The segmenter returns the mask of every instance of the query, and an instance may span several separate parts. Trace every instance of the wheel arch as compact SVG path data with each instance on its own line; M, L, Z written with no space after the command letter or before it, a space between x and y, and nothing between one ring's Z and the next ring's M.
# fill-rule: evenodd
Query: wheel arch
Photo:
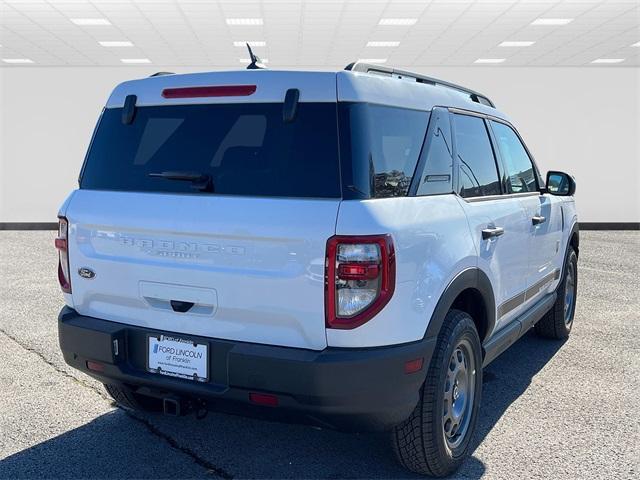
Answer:
M437 303L426 331L425 337L430 338L437 337L440 331L447 313L452 307L466 311L473 319L483 344L494 328L496 318L495 299L491 283L487 275L478 268L469 268L458 274L448 285Z
M565 277L566 267L567 269L567 263L569 256L569 249L572 248L574 249L577 257L579 258L579 225L576 220L573 225L568 237L564 253L563 258L561 269L560 281L556 289L559 287Z
M569 240L567 248L567 250L569 246L573 247L576 252L576 255L579 256L579 226L577 222L575 222L569 235Z

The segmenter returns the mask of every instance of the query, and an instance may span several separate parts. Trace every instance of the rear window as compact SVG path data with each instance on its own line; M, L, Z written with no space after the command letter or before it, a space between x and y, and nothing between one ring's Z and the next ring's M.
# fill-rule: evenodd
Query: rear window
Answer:
M339 103L341 158L343 177L343 187L345 198L381 198L407 196L424 141L430 112L364 103Z
M127 125L122 123L122 109L105 109L85 162L80 187L86 189L153 192L199 193L279 197L340 197L336 103L299 103L295 120L289 123L283 122L283 103L255 103L251 104L224 104L136 107L134 122ZM204 176L210 180L211 188L196 188L200 182L171 179L156 175L164 172Z

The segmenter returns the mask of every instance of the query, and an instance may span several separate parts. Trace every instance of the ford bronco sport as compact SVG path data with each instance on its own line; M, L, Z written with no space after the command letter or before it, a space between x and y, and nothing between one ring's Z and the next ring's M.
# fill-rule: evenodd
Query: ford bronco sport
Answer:
M177 75L168 73L117 85L102 112L80 174L79 189L72 192L59 211L59 280L66 304L59 316L59 341L66 363L100 380L121 407L177 415L218 410L298 421L343 430L390 431L393 448L404 468L439 477L455 471L468 451L478 415L484 367L532 327L545 338L566 338L572 327L576 302L579 239L572 176L554 170L543 179L516 129L486 96L447 82L386 67L357 63L335 73L255 70Z

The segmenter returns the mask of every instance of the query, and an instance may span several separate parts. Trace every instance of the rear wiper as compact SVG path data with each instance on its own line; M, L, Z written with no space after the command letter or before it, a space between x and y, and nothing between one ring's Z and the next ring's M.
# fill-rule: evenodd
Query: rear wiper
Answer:
M192 183L192 188L202 191L213 192L214 188L211 176L209 175L196 172L176 171L166 171L158 173L149 173L148 176L155 178L163 178L168 180L187 181Z

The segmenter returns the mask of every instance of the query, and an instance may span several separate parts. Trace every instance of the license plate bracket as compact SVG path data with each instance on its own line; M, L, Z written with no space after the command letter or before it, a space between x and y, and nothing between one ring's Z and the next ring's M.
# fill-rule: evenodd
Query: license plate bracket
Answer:
M193 340L172 335L147 335L147 371L162 375L186 379L199 382L205 382L209 381L208 363L209 345L205 343L198 343Z

